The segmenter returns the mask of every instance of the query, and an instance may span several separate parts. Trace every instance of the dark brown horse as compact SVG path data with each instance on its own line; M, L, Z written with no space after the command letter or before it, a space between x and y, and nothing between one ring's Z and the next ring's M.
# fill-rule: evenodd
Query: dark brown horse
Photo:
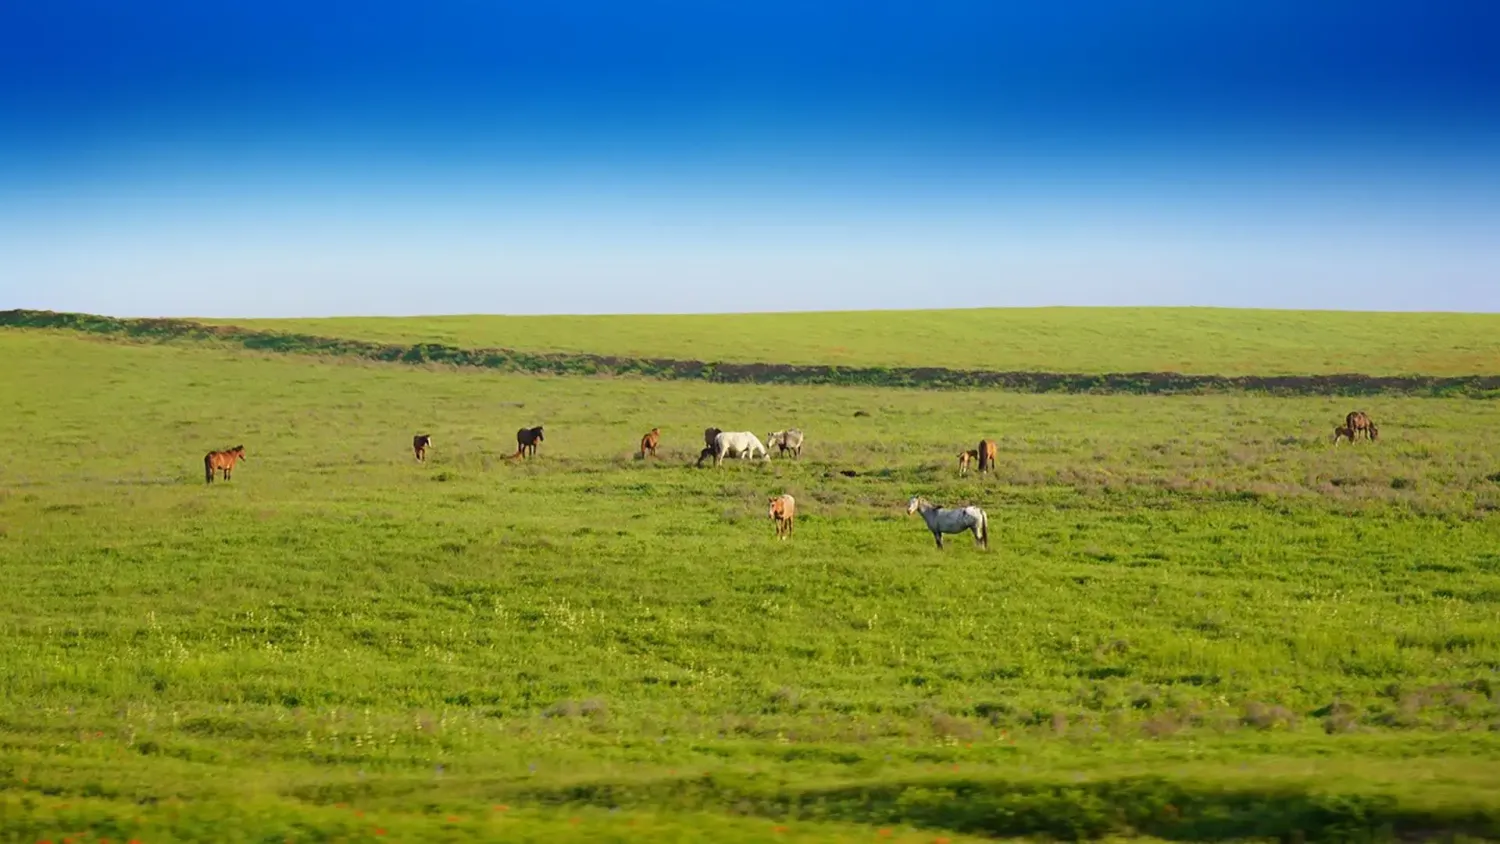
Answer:
M1333 443L1337 446L1342 439L1347 439L1352 443L1354 440L1354 433L1347 425L1335 427L1334 432Z
M717 436L723 431L716 427L707 427L704 432L704 436L705 448L701 451L698 459L695 465L700 467L705 460L715 457L716 443Z
M415 457L419 462L425 462L425 451L433 444L430 435L416 435L413 440L413 446Z
M525 428L518 430L517 435L518 450L515 457L535 455L537 448L537 444L544 440L542 425L532 428Z
M1353 411L1346 415L1345 425L1356 438L1362 432L1373 441L1378 437L1378 433L1370 417L1362 411Z
M978 472L983 473L993 471L997 456L997 446L993 440L983 439L978 443Z
M213 483L215 470L221 471L224 481L230 480L232 470L238 461L246 460L244 445L238 445L233 448L221 451L212 451L205 455L204 460L206 483Z
M659 428L653 427L649 432L642 437L640 444L641 454L644 459L647 455L655 457L660 440L660 435Z

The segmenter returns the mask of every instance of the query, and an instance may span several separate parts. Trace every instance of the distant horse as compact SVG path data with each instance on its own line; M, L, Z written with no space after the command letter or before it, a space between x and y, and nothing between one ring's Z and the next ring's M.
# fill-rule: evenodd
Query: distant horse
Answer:
M784 456L786 452L792 451L794 458L800 458L803 442L803 434L799 429L793 428L788 430L769 433L766 440L767 447L777 447L779 450L778 454Z
M420 462L425 462L425 456L426 450L433 444L430 435L416 435L413 440L413 446L415 458Z
M1353 411L1346 415L1345 426L1357 437L1362 431L1369 439L1373 440L1378 437L1378 433L1374 433L1375 427L1369 416L1362 411Z
M518 450L514 457L522 457L536 454L538 443L544 440L542 425L532 428L524 428L517 431L516 437L518 445Z
M233 448L221 451L211 451L205 455L204 461L206 482L210 484L214 482L214 474L216 470L222 472L223 480L230 481L231 473L237 462L247 460L244 445L238 445Z
M640 447L642 458L648 456L656 456L656 452L659 445L660 437L659 428L653 427L648 433L643 436L640 442Z
M795 517L795 501L793 496L789 494L783 494L769 499L769 516L774 522L777 539L786 539L792 534Z
M1334 431L1333 442L1336 446L1343 439L1347 439L1352 443L1354 440L1354 432L1346 425L1344 426L1335 426Z
M721 432L715 437L714 454L714 466L721 466L725 457L734 457L745 459L758 457L765 460L771 459L769 453L753 433L747 431L735 432Z
M997 455L997 446L993 440L982 439L978 446L978 472L983 473L993 471Z
M966 474L971 463L978 460L980 452L975 449L970 449L959 453L958 457L960 473L961 476Z
M943 549L943 534L957 534L967 530L972 532L978 545L987 551L988 545L988 520L986 512L976 506L968 506L956 509L943 509L920 497L912 497L909 502L907 510L908 515L920 512L927 526L932 533L938 548Z
M704 436L705 448L701 450L697 461L695 465L701 467L704 461L714 457L716 450L716 438L721 433L721 429L714 427L707 427L704 432Z

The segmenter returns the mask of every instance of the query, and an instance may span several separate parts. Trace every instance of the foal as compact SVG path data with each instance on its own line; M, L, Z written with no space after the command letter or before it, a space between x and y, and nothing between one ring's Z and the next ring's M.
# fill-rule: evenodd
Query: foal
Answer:
M793 496L789 494L783 494L769 499L769 517L775 522L776 538L784 540L789 538L793 530L795 518L795 501Z

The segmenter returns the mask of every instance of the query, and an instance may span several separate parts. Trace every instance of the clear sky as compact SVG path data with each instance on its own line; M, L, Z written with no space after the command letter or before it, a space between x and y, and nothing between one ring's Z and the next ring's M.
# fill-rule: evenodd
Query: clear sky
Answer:
M1119 304L1500 311L1500 5L1479 0L1213 0L950 0L715 3L699 0L242 3L54 0L0 4L0 305L132 315L266 316L450 313L577 313Z

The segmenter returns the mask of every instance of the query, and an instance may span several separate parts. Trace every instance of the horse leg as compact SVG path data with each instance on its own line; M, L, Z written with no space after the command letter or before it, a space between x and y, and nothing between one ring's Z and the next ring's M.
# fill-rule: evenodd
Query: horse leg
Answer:
M936 546L939 550L943 550L943 539L941 531L934 531L934 534Z

